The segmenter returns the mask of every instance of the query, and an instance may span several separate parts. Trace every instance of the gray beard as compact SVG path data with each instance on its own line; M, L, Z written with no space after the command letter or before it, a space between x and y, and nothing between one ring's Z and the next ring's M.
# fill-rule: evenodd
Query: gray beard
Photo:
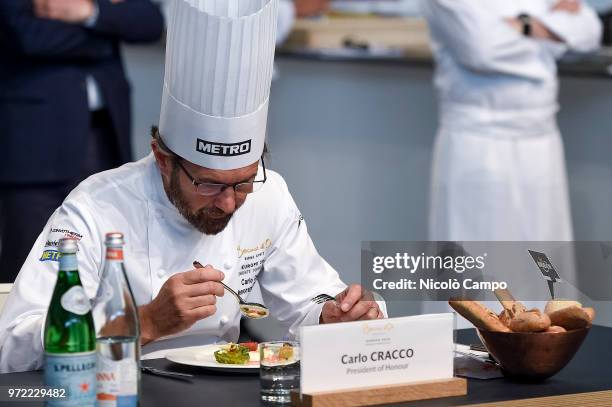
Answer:
M170 200L184 218L195 228L202 233L208 235L215 235L223 231L234 214L227 214L217 208L202 208L194 212L190 210L186 200L180 188L179 173L179 168L175 165L171 174L169 185L163 182L164 188L169 200Z

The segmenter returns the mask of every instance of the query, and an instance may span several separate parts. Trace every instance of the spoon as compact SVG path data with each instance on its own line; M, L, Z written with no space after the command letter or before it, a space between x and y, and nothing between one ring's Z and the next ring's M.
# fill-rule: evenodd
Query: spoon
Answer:
M269 309L265 306L259 303L255 303L245 302L236 292L223 282L220 282L228 292L230 292L236 299L239 303L239 308L242 315L252 319L261 319L267 317L269 314ZM194 267L199 268L205 268L197 261L193 262Z

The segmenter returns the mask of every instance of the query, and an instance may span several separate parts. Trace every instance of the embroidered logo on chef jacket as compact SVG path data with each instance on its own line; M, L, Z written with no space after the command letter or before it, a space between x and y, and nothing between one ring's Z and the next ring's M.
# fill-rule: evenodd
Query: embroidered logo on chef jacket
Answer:
M239 262L239 268L238 272L240 287L238 290L239 295L247 294L251 292L260 271L262 270L266 255L266 250L272 246L272 240L268 238L263 240L258 245L244 247L240 245L236 246Z
M80 241L84 237L80 233L66 228L58 227L51 227L45 243L43 251L39 260L40 262L49 261L59 261L59 251L55 248L59 247L59 243L60 239L65 238L72 238Z
M229 157L242 155L250 153L251 149L251 140L235 143L221 143L204 140L197 138L196 151L205 154L215 156L224 156Z
M48 261L54 261L58 262L59 260L60 255L59 251L55 250L44 250L39 260L39 261L43 262Z

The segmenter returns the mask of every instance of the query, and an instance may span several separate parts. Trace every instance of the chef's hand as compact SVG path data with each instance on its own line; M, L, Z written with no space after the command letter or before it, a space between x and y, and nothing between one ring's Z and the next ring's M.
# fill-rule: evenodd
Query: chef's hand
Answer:
M69 23L79 24L84 22L91 17L94 11L94 5L93 0L33 0L33 8L35 16L42 18L57 20Z
M189 328L198 321L211 316L216 312L216 297L224 296L224 288L219 282L224 279L224 274L209 265L208 266L173 275L164 283L155 299L150 303L139 308L139 314L141 325L141 341L143 345L164 336L178 333Z
M582 5L580 1L576 0L561 0L552 7L552 11L564 11L572 14L576 14L580 12Z
M329 301L324 304L320 319L320 323L325 323L346 322L360 320L366 320L381 319L385 317L374 298L372 293L362 288L360 285L355 284L350 286L336 296L336 301Z

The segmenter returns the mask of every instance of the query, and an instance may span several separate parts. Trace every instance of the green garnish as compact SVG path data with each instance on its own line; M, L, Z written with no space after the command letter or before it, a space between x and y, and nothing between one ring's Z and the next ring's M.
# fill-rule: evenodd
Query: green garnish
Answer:
M225 346L221 349L214 352L215 359L218 363L227 364L240 364L240 365L248 363L250 359L249 352L249 348L236 344L231 343Z

